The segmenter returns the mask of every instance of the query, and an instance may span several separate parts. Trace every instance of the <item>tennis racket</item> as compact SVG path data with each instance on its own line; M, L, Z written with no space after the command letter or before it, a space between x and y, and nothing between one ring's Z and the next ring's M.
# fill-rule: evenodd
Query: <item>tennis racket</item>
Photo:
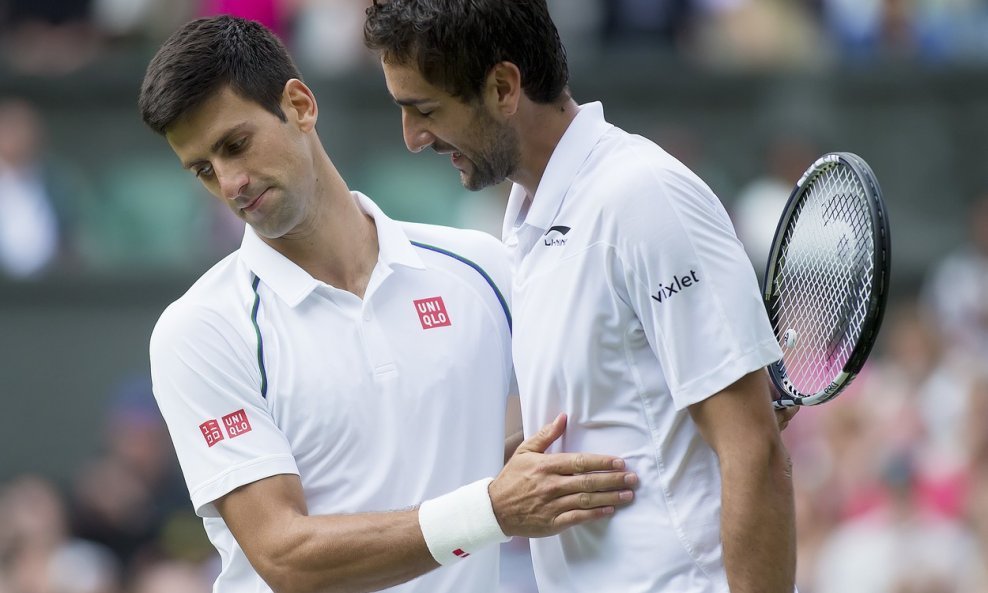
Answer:
M886 305L890 272L890 240L888 219L878 183L872 170L862 158L847 152L827 153L813 163L797 183L788 200L774 236L763 287L763 296L771 323L783 353L783 359L769 366L770 378L781 396L775 403L776 408L824 403L836 397L860 372L876 340Z

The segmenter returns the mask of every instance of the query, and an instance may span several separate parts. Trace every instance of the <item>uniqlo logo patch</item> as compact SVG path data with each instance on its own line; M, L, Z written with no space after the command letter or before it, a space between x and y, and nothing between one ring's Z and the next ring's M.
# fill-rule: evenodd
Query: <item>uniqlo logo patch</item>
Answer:
M199 426L209 448L225 438L220 428L220 426L217 420L213 419L199 425Z
M252 429L244 409L242 409L222 417L222 420L228 434L231 439L251 431Z
M451 321L445 307L442 297L437 296L425 299L415 300L413 303L418 314L423 329L429 329L451 325Z

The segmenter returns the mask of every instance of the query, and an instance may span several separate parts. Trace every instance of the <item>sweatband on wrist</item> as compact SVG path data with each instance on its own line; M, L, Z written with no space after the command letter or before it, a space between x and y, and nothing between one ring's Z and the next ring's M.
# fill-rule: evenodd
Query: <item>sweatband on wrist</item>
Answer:
M492 478L485 478L433 499L427 500L420 505L418 514L419 524L430 553L441 566L468 556L488 545L505 542L511 539L503 533L494 514L488 491Z

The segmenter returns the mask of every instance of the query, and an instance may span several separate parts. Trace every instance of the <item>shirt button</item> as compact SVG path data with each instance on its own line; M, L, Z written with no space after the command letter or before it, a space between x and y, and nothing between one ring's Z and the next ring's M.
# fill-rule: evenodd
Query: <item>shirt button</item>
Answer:
M365 321L370 321L371 319L371 312L369 311L365 311L363 315L364 322Z
M512 234L506 239L505 244L509 247L515 247L518 245L519 241L516 234Z

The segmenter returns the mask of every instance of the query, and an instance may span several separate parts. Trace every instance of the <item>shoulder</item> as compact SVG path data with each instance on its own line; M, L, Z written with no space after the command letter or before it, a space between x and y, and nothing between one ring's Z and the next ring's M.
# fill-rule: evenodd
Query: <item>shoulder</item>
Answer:
M583 189L596 196L603 223L636 240L654 236L658 232L666 232L674 228L712 225L725 231L733 229L729 218L721 202L705 182L685 165L650 140L615 128L605 135L591 156L584 174L586 181Z
M424 257L436 265L449 266L465 265L489 275L499 285L503 287L510 281L510 262L507 250L500 240L487 233L480 231L417 223L403 222L402 226L411 243L424 253Z
M591 179L597 190L601 190L610 198L605 201L605 206L636 209L654 204L656 200L674 200L685 197L692 201L699 199L701 204L709 205L718 200L704 181L680 161L649 139L613 127L601 140L591 154L585 169L585 177Z
M253 292L250 273L239 260L238 253L234 252L216 264L201 276L184 294L174 301L163 311L155 325L151 338L152 353L199 340L222 337L237 333L238 320L248 322L250 299Z

